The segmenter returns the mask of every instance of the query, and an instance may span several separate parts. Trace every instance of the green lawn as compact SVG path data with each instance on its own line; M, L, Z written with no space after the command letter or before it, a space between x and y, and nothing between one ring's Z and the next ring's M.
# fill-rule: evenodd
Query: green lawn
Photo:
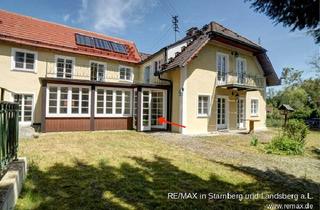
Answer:
M16 209L101 209L264 209L266 204L271 202L263 199L241 201L237 200L171 200L167 199L169 192L225 193L229 192L236 193L261 193L292 192L279 186L229 166L211 161L201 156L173 145L167 144L150 135L129 131L124 132L88 132L49 134L41 135L38 139L26 140L20 140L20 156L27 156L29 167L28 176L17 204Z

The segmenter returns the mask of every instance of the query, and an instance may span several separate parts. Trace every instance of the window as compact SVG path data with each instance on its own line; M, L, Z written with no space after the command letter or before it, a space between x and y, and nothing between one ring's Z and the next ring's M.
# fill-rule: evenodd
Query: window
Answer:
M219 53L217 53L217 67L218 77L218 81L221 83L225 83L227 78L227 74L229 62L229 58L227 54Z
M145 66L144 75L144 82L146 83L150 83L150 68L152 67L148 66L146 68Z
M89 115L90 87L70 86L60 86L50 85L48 88L47 115L50 116L87 116Z
M74 58L63 57L61 56L57 56L56 59L56 76L59 78L72 78L73 71L74 65Z
M132 68L128 67L121 66L119 69L119 77L121 80L132 81L133 79L133 74L132 70L133 72Z
M99 116L130 116L131 114L131 105L132 103L131 90L118 89L106 88L98 88L96 92L96 115Z
M91 80L98 81L104 81L105 79L105 64L96 62L89 62L91 63L90 67L91 65Z
M31 72L35 72L36 68L36 64L37 54L38 53L30 51L21 49L14 49L16 48L12 49L12 69L14 70L27 71Z
M242 58L238 58L236 59L236 63L237 79L238 83L242 84L245 83L246 65L246 60Z
M113 112L113 91L111 90L106 90L106 114L112 114Z
M122 114L122 91L117 91L119 90L115 91L116 100L115 111L116 114Z
M19 118L18 116L19 122L26 122L31 123L33 114L33 95L31 94L15 94L14 97L14 102L19 104Z
M259 107L259 103L258 99L251 99L251 115L256 116L258 116Z
M200 95L199 97L198 95L198 116L208 116L209 112L209 96Z

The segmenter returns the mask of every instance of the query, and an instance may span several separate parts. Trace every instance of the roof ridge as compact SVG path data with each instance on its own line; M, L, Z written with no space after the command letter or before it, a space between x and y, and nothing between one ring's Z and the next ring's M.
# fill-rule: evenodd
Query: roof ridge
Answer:
M240 37L245 39L250 42L258 46L262 47L261 45L251 40L240 34L229 28L228 28L221 24L215 21L211 21L210 25L211 24L213 23L219 25L221 27L230 31Z
M31 19L38 21L47 23L60 26L63 27L77 30L89 33L92 33L100 36L104 36L113 39L118 39L120 41L129 42L133 44L134 44L134 41L130 40L122 39L124 38L115 37L100 33L93 31L91 31L84 29L71 26L65 25L64 24L51 21L38 18L22 14L21 14L14 12L1 9L0 10L2 12L12 14L19 16L20 16Z

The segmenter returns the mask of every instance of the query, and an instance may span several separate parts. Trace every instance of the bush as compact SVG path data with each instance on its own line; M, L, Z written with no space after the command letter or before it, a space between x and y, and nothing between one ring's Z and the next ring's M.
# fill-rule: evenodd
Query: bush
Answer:
M285 135L278 135L272 139L271 143L267 145L267 153L283 154L292 155L298 155L303 154L304 150L304 144L300 142L294 140Z
M308 133L308 129L307 125L303 122L298 120L292 119L291 119L283 129L284 135L288 136L291 139L295 141L299 142L303 144L305 143L305 139Z
M280 134L273 138L270 144L268 144L266 148L268 153L285 154L292 155L290 154L298 155L304 153L305 139L308 133L308 128L305 124L304 122L297 120L293 119L288 122L286 126L282 128L282 130Z
M283 125L283 121L282 119L278 119L269 117L267 117L266 122L266 126L269 127L281 127Z
M253 135L251 139L250 145L253 146L257 146L258 144L258 140L257 136Z

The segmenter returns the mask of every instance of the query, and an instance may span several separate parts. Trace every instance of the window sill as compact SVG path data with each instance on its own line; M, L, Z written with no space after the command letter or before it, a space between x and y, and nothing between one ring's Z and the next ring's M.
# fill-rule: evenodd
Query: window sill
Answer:
M76 115L66 114L48 114L47 113L46 118L90 118L90 115L86 114L87 115L81 115L77 114L79 115L74 114Z
M129 118L133 116L131 115L111 115L99 114L95 114L95 116L93 117L100 118Z
M131 80L119 79L120 83L121 82L133 83L133 80Z
M250 117L255 117L255 118L260 116L257 114L251 114Z
M32 73L36 74L36 71L35 70L21 69L13 68L15 69L11 69L11 71L18 72Z
M210 116L208 115L197 115L197 118L208 118Z

